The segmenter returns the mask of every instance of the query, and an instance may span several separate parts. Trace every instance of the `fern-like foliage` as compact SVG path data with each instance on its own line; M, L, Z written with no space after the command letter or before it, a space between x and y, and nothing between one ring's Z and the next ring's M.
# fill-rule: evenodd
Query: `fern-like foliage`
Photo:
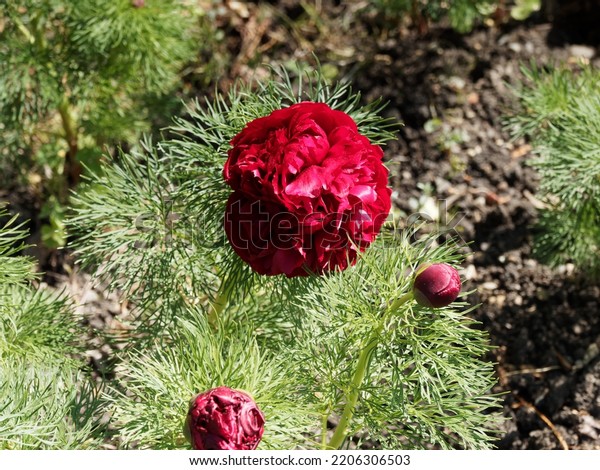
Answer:
M83 372L81 361L76 358L82 353L81 332L72 304L63 295L49 292L32 286L33 273L31 260L18 255L26 233L21 226L15 226L13 217L0 230L0 449L50 449L95 448L102 444L103 433L97 424L99 405L97 391Z
M99 76L107 80L117 80L125 85L128 90L141 89L148 91L166 91L171 89L181 67L197 50L192 40L198 12L192 8L192 2L177 0L156 0L145 2L133 2L129 0L119 0L108 2L104 0L91 0L84 2L71 0L71 12L65 23L70 32L70 47L75 49L80 68L92 71Z
M98 402L97 392L82 372L71 364L54 361L32 363L28 358L20 356L0 356L0 450L32 450L37 449L54 450L99 448L102 444L98 424Z
M540 213L535 251L544 260L554 265L572 261L584 271L595 277L600 276L600 73L591 67L584 67L576 71L562 67L544 70L534 66L524 70L525 80L517 92L522 106L517 114L508 120L515 136L526 136L531 139L538 156L532 163L541 175L540 192L548 207Z
M0 142L0 171L3 184L12 187L21 180L38 185L43 202L42 213L51 220L43 229L42 242L50 248L64 246L66 237L62 223L64 206L68 205L69 189L78 183L82 172L98 165L103 152L125 143L135 145L143 132L154 132L166 122L163 115L181 109L180 88L183 67L195 61L200 37L204 38L207 49L214 43L213 26L199 20L204 13L198 3L187 0L154 0L145 2L128 0L5 0L0 3Z
M157 0L138 7L130 0L93 0L82 2L71 0L32 0L20 1L8 0L0 6L0 18L2 22L0 49L0 105L3 122L22 126L28 122L39 121L51 110L56 110L65 97L74 104L83 106L78 111L84 119L97 106L112 104L115 96L127 100L141 93L162 92L172 89L182 65L194 56L195 21L199 13L187 3L179 0ZM117 113L122 111L126 106L118 106Z
M21 285L34 278L33 267L35 262L31 258L23 256L14 256L21 252L24 247L23 241L27 234L23 224L16 224L18 216L13 216L6 221L0 229L0 266L2 266L0 273L0 288L16 285ZM0 212L0 219L7 219L7 213L5 209L1 207Z

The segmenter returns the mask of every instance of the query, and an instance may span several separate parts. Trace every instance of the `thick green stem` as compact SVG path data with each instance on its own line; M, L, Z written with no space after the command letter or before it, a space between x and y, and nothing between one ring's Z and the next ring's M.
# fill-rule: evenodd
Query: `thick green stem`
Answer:
M321 439L321 449L323 450L327 449L327 429L329 410L328 410L323 414L322 418Z
M366 344L360 353L355 371L350 384L349 393L346 397L346 404L344 408L338 425L332 437L327 446L328 449L338 449L343 443L346 438L348 426L354 414L358 401L362 384L366 375L371 357L378 344L380 334L385 322L385 315L378 325L372 332ZM405 303L413 299L412 291L395 300L388 308L386 312L393 312Z
M413 299L413 295L412 291L397 299L392 303L388 309L389 312L393 312L397 310L404 304L412 300Z
M64 171L69 187L71 187L78 183L81 175L81 166L77 160L78 144L78 134L76 121L69 106L68 98L65 95L59 105L58 110L62 120L62 124L68 146L68 150L66 155Z
M347 428L353 416L358 400L362 383L366 374L371 356L373 352L377 347L379 334L383 326L381 323L372 333L366 345L362 350L359 356L356 369L350 384L350 392L346 400L346 404L343 411L338 425L332 437L327 446L328 449L338 449L342 444L346 438Z
M31 41L36 43L37 47L39 51L45 50L47 46L45 24L43 21L43 18L41 14L34 16L32 23L34 35L34 41Z

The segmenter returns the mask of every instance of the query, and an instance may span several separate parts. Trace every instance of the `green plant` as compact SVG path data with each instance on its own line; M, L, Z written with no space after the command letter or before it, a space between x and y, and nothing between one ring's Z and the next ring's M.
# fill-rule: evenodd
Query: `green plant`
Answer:
M495 9L498 2L494 0L455 0L445 1L437 0L433 1L413 0L373 0L371 5L387 17L398 17L409 16L413 22L419 25L425 25L430 22L437 22L447 18L452 28L461 33L469 32L477 23L491 14Z
M542 4L541 0L516 0L515 5L511 8L510 13L512 18L521 21L526 19L535 12L540 10Z
M46 214L49 219L43 238L52 247L64 245L65 237L62 218L69 191L79 180L84 167L97 168L102 153L117 143L136 143L142 131L149 132L153 121L161 122L164 109L176 110L180 99L174 95L181 82L180 71L184 65L194 59L198 50L196 45L204 31L199 20L202 11L188 0L153 0L145 2L126 0L90 0L85 2L70 0L5 0L0 6L0 140L7 143L1 153L4 181L9 185L16 177L25 178L28 184L34 174L41 182Z
M71 303L61 294L51 293L33 286L33 264L31 259L16 255L23 247L19 243L26 235L21 226L15 225L16 218L11 218L0 230L0 264L1 268L0 285L0 449L50 449L97 448L102 444L103 432L98 423L98 392L82 369L82 363L77 357L82 354L81 331ZM1 217L7 216L3 211Z
M539 233L535 241L535 252L545 261L557 265L571 261L585 272L597 277L600 273L600 75L593 67L583 66L573 70L564 66L546 69L533 66L523 70L525 79L516 92L522 106L508 122L515 137L527 136L533 143L537 156L532 162L541 175L540 194L547 207L540 212L538 224Z
M189 108L189 119L179 119L169 130L170 139L153 144L147 140L141 149L122 154L99 174L88 178L75 200L75 213L68 225L78 234L74 242L80 262L115 289L121 291L134 307L129 347L123 351L116 381L105 394L124 448L188 448L182 429L189 399L218 385L243 390L253 397L265 416L264 436L259 448L347 448L353 436L371 439L378 447L390 449L436 447L489 448L493 443L498 398L489 393L494 383L493 366L482 358L489 349L485 333L474 327L464 302L433 310L418 305L412 297L413 271L425 262L458 264L460 257L453 242L440 246L427 237L415 240L414 231L398 232L390 222L373 245L358 257L356 266L324 276L291 277L258 275L236 255L226 238L223 227L226 204L231 191L222 177L230 141L248 122L301 101L319 101L350 115L370 141L381 144L393 137L394 124L380 117L378 102L365 107L346 85L330 86L318 72L303 72L296 83L285 73L252 85L238 85L228 94ZM329 420L338 422L333 436L328 435Z

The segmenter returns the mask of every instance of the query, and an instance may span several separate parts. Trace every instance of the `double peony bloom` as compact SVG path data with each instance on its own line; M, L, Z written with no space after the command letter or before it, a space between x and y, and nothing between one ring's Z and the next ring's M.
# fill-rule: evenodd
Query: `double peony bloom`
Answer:
M301 102L250 122L233 140L224 169L224 178L233 191L228 201L225 219L225 230L233 249L257 273L267 275L284 274L289 277L343 270L355 262L359 251L364 251L374 240L387 217L391 206L388 171L382 163L383 151L358 132L357 125L350 116L323 103Z

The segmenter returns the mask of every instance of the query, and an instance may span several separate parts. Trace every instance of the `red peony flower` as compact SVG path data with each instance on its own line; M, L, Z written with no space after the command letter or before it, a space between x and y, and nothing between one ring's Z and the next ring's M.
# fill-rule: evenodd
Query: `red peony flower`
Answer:
M447 264L441 263L435 264L427 264L418 268L414 283L413 294L416 301L421 305L427 307L440 308L448 305L455 301L461 289L461 279L456 269Z
M225 220L226 233L234 251L258 273L269 275L284 274L289 277L343 270L356 261L358 251L364 251L374 240L388 215L391 205L388 172L382 162L383 151L359 133L355 122L346 113L332 109L324 103L302 102L250 122L233 140L224 169L224 178L234 191L228 201Z
M193 399L188 413L184 430L194 449L199 450L254 450L258 445L263 434L264 416L250 396L243 392L225 387L219 387L203 393Z

